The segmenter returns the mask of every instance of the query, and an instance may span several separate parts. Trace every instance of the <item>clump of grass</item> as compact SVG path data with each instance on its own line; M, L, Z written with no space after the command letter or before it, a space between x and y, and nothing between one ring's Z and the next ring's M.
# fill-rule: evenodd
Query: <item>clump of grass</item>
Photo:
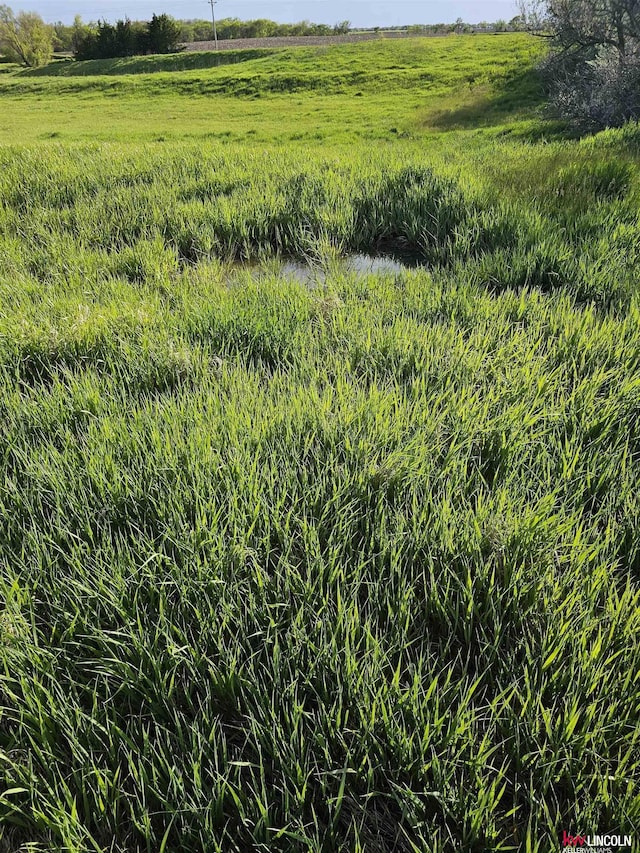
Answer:
M579 163L561 169L557 175L554 189L561 196L576 196L583 200L586 194L591 194L597 199L611 200L623 198L632 183L632 167L628 163L608 160L603 162Z

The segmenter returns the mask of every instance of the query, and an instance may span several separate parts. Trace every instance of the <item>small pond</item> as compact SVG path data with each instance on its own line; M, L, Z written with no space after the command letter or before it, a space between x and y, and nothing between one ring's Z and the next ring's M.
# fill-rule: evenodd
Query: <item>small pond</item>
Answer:
M332 263L329 269L320 263L308 262L300 260L285 259L276 267L281 275L295 279L308 286L312 287L323 283L330 274L329 270L355 274L360 276L397 274L409 269L414 269L423 266L424 262L414 255L380 255L350 254ZM270 261L265 265L240 263L233 266L231 271L246 270L257 276L272 268Z

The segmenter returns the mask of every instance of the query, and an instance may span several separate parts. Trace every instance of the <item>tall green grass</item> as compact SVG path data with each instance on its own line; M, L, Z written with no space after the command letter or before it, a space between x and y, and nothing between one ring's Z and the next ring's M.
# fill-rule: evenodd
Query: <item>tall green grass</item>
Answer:
M135 280L157 277L156 267L166 272L213 258L254 260L277 255L304 257L321 240L342 252L400 250L413 253L424 263L451 269L494 290L534 286L546 291L564 287L578 298L603 304L627 304L635 291L638 250L636 165L631 162L575 151L575 144L559 143L537 152L526 169L505 145L500 183L487 181L485 155L470 160L466 175L435 154L431 165L412 147L334 155L302 153L286 148L232 150L225 146L209 146L207 152L190 145L134 151L114 146L71 149L65 146L0 151L0 190L5 200L1 236L0 270L44 280L114 276ZM524 182L535 182L538 167L546 171L535 187Z
M551 299L532 292L497 296L424 272L364 281L348 276L317 294L273 276L224 282L216 264L195 275L187 269L169 287L113 280L92 297L79 285L54 288L43 311L39 293L22 296L21 323L4 325L3 657L2 744L7 793L1 801L7 837L67 849L206 849L478 849L546 849L563 825L633 825L638 818L636 697L638 508L633 463L637 449L637 305L626 318L600 317L561 294Z
M544 123L424 134L425 115L405 108L404 121L421 136L375 145L192 142L11 145L0 152L0 851L323 851L550 851L562 832L634 831L640 821L638 781L640 504L636 472L640 450L637 127L581 141L557 139ZM338 260L354 252L411 252L422 264L415 270L361 277ZM290 255L322 268L307 284L286 273L281 262ZM93 107L110 103L95 89Z

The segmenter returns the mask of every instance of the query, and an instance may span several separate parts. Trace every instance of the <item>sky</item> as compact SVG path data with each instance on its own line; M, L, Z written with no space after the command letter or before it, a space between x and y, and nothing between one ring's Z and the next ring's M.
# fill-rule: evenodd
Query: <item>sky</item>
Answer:
M302 0L218 0L215 7L216 18L235 17L242 19L267 18L281 22L295 22L303 20L331 24L348 19L354 26L393 26L401 24L451 22L459 18L472 23L502 19L509 20L517 14L517 0L408 0ZM85 21L101 19L113 21L118 18L147 19L154 13L165 12L179 19L209 19L211 10L208 0L4 0L16 11L21 10L36 11L47 21L71 22L76 14L80 14Z

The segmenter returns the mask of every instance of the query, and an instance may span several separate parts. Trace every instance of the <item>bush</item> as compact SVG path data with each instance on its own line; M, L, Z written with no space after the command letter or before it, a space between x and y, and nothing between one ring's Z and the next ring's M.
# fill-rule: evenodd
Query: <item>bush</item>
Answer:
M556 178L554 188L556 194L564 198L573 197L577 203L584 203L585 195L593 195L596 199L611 200L623 198L630 187L632 176L632 170L628 163L621 162L614 160L607 160L603 162L587 163L576 163L560 170Z
M566 54L552 55L546 62L543 70L547 79L552 107L560 117L567 120L580 131L597 131L610 127L620 127L630 120L640 118L640 51L621 57L616 50L600 50L590 55L576 55Z
M552 104L559 116L570 121L579 131L595 131L622 125L631 119L640 118L640 21L638 0L574 0L558 3L547 0L521 0L523 18L528 28L550 37L553 50L544 67L548 80Z

